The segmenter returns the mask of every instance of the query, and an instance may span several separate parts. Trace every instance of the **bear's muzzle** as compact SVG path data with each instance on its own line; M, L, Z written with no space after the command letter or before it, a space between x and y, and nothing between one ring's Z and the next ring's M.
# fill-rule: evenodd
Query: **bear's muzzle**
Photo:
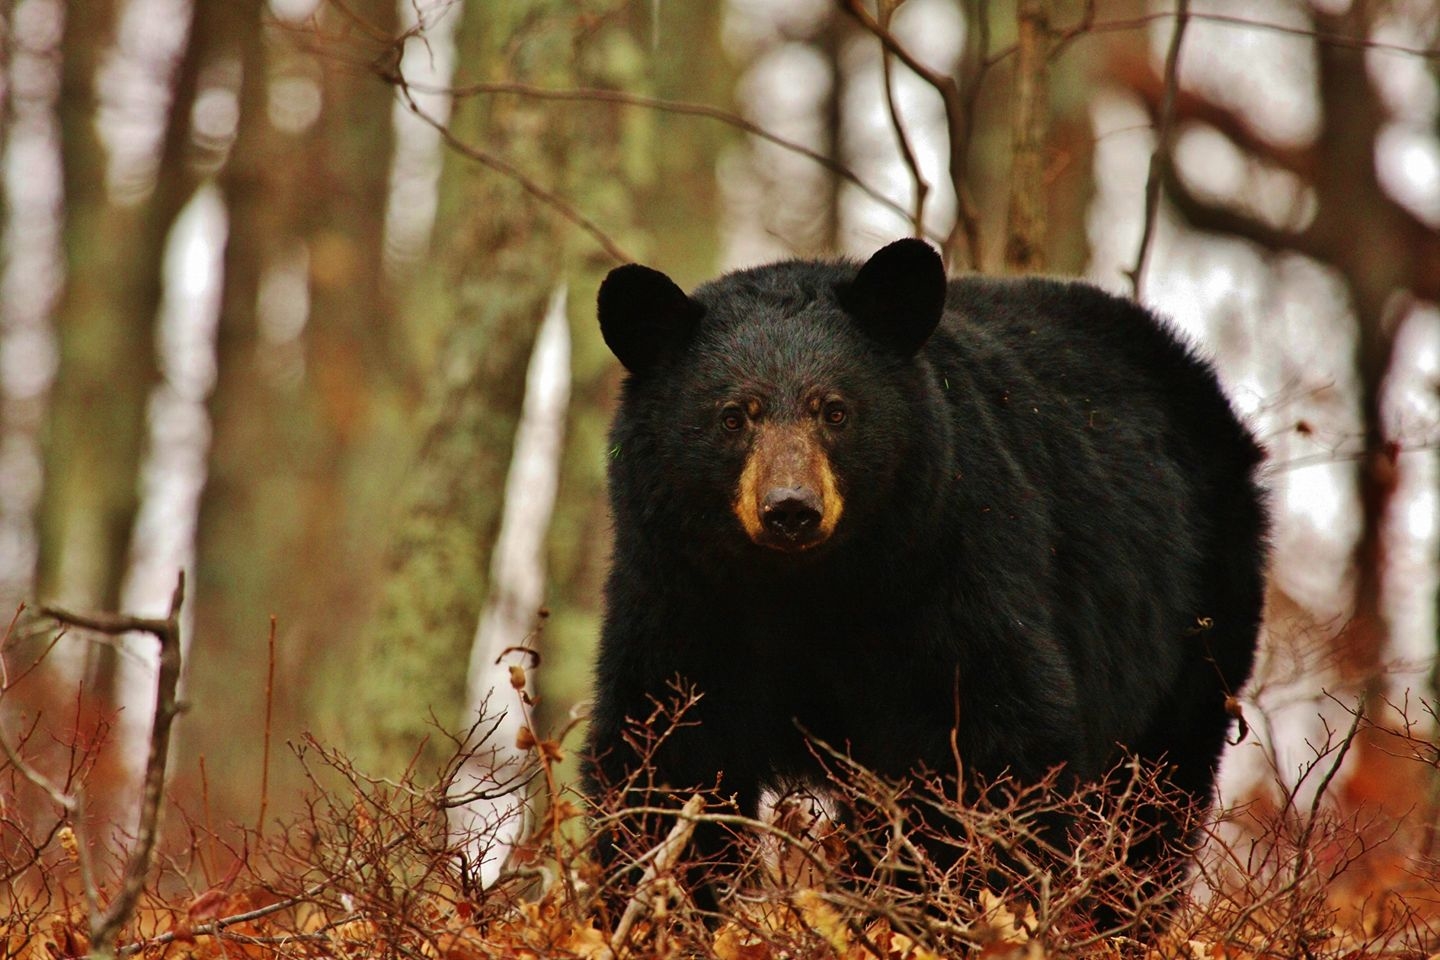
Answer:
M830 539L844 509L827 452L810 424L800 423L763 423L758 426L740 478L733 510L750 540L757 545L785 552L796 552L812 548Z

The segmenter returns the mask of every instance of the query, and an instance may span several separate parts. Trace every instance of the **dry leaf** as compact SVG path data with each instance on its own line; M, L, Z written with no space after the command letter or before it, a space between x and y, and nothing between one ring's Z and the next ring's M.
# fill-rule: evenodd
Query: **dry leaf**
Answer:
M771 960L773 953L769 944L761 937L739 925L732 922L724 924L716 935L713 942L713 951L720 960Z
M889 955L896 960L944 960L938 954L918 945L910 937L897 933L891 933L889 939Z
M795 897L795 902L806 925L821 935L837 954L843 957L850 946L850 932L843 918L835 908L825 901L821 893L813 888L799 890Z
M1027 960L1035 960L1044 956L1043 947L1037 942L1032 941L1029 932L1036 925L1036 918L1032 907L1028 903L1019 917L1013 912L1003 899L989 890L980 890L978 900L983 911L981 933L987 938L979 954L981 958L1023 957Z
M573 925L567 935L561 938L557 945L563 950L585 960L604 960L611 955L607 937L590 922L583 925L577 924Z
M74 862L79 862L80 854L78 841L72 828L68 824L58 831L58 839L67 856Z

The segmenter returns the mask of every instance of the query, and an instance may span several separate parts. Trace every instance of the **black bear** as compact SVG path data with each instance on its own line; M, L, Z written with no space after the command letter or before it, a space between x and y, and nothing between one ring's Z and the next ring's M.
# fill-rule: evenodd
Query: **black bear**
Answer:
M652 757L646 780L680 789L714 786L752 815L764 790L822 778L812 736L885 776L963 769L966 777L1040 779L1059 766L1079 781L1100 776L1129 754L1166 764L1168 784L1205 805L1231 722L1226 701L1250 675L1262 609L1267 518L1256 476L1263 455L1228 403L1213 371L1146 309L1083 283L1044 279L947 278L938 254L910 238L887 245L864 263L793 260L732 273L686 294L662 273L634 264L612 270L598 293L602 337L628 372L612 429L609 485L615 536L587 751L589 788L624 782L638 763L628 725L651 715L679 677L701 697Z

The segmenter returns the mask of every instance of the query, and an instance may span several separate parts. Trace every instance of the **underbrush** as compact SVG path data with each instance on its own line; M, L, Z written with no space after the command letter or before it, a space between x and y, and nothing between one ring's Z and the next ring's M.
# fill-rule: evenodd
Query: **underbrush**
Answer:
M923 960L930 957L1343 958L1426 956L1440 951L1440 871L1435 848L1437 755L1433 703L1381 728L1353 709L1348 726L1311 745L1310 761L1287 784L1193 821L1200 848L1187 875L1159 876L1127 865L1130 850L1149 839L1155 806L1170 803L1155 772L1130 763L1116 768L1110 790L1070 796L1046 785L993 784L980 800L953 797L953 777L888 783L822 743L814 746L832 775L821 788L771 797L762 819L744 818L722 795L640 790L645 771L592 806L555 774L574 731L538 736L527 723L516 743L496 743L493 715L453 739L453 756L441 771L389 780L369 776L341 752L307 736L290 747L309 784L296 816L274 827L211 829L176 805L141 799L136 826L122 851L106 854L84 836L86 783L97 749L8 719L0 768L0 941L6 957L47 960L82 956L424 958L717 956L725 960L832 957L848 960ZM1356 800L1361 755L1382 759L1391 784L1410 783L1415 800L1400 816ZM682 697L636 728L636 746L651 750L691 703ZM181 598L178 592L170 621L86 622L92 629L148 629L164 643ZM176 706L161 686L154 730L162 748ZM2 697L30 667L3 662ZM164 783L164 749L153 751L146 783ZM522 676L516 675L516 708L530 716ZM724 836L723 847L695 843L696 830ZM162 809L170 824L164 843L152 845Z

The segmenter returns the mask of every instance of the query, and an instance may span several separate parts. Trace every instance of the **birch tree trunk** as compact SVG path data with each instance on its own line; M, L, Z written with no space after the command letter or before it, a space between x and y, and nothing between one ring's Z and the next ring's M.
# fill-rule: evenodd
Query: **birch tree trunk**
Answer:
M474 798L450 811L451 830L473 849L482 886L494 882L527 829L526 796L522 781L528 753L520 747L522 727L534 722L521 703L522 691L512 681L511 667L520 667L529 681L533 661L517 648L538 645L537 615L545 592L545 550L558 488L570 386L570 344L565 291L561 288L553 295L528 367L524 402L505 488L502 521L492 556L490 587L470 654L465 710L468 717L497 716L490 743L468 755L451 790L452 799Z

